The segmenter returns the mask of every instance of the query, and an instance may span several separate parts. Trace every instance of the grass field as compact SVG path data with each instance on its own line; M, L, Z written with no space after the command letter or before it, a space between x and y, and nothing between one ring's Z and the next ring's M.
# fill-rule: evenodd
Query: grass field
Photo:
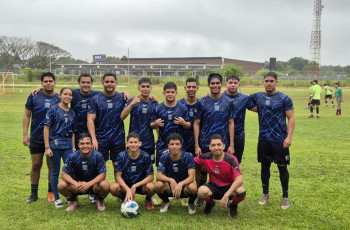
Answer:
M47 169L43 165L39 191L39 200L29 205L25 203L30 193L30 185L29 172L31 167L29 149L22 145L22 120L25 102L30 88L16 90L17 94L8 94L0 95L0 172L1 176L0 203L0 229L183 229L350 229L349 199L350 189L350 159L349 155L350 143L350 113L349 102L350 89L344 89L343 115L334 117L335 109L326 107L322 101L320 112L321 119L308 119L309 111L305 109L306 105L306 88L279 88L279 90L291 96L295 107L296 126L291 148L290 183L289 191L291 204L289 210L282 210L280 206L282 192L279 179L277 166L272 166L270 185L272 197L266 206L260 206L258 202L262 192L260 178L260 167L256 159L256 150L258 135L258 125L257 114L247 111L246 124L246 147L241 167L245 181L244 186L247 191L247 198L239 206L239 217L235 219L228 218L228 210L216 206L209 217L203 214L203 207L197 210L196 215L188 216L187 207L182 207L178 200L173 200L172 205L167 213L161 215L157 206L154 211L147 211L143 202L143 197L138 195L136 199L140 206L141 215L133 219L127 219L121 216L119 209L120 205L115 198L109 195L106 200L106 212L98 212L95 206L90 204L86 195L79 198L85 205L71 213L66 213L64 209L55 209L53 204L46 201L47 181ZM107 176L109 183L113 183L113 172L109 161ZM163 101L161 87L154 87L153 94ZM264 90L262 88L243 88L244 93L251 93ZM202 86L198 94L200 96L209 91L207 87ZM137 94L135 86L125 88L133 95ZM178 100L184 96L183 88L179 87Z

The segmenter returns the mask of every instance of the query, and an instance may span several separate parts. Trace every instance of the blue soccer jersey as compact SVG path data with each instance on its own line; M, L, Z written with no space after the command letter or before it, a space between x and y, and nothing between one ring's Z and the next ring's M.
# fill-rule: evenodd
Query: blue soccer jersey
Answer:
M259 92L251 95L251 104L248 109L250 109L256 106L258 110L259 124L259 140L269 141L274 142L284 142L287 136L286 113L284 112L289 111L294 109L292 101L290 97L280 92L278 92L272 95L269 95L264 92Z
M81 181L88 182L92 180L102 173L106 173L106 168L104 159L101 153L97 151L93 150L92 151L91 155L87 158L85 158L81 155L79 150L69 155L67 160L62 170L62 172L64 172L71 176L75 181Z
M226 96L222 96L218 99L212 99L209 95L199 100L199 101L202 106L202 111L200 116L201 122L199 142L200 147L209 147L211 135L218 134L223 138L226 147L228 147L230 143L229 138L228 127L229 119L234 119L234 106L232 100L229 100Z
M164 102L158 105L157 105L152 115L152 122L156 121L159 117L160 118L165 121L164 122L164 127L159 127L159 135L157 143L157 153L161 153L168 148L167 145L167 137L172 133L178 133L183 136L184 130L184 128L180 125L175 124L174 122L174 118L181 117L186 121L189 121L187 109L182 103L178 103L173 107L167 107L164 103Z
M47 112L45 122L44 120L44 125L50 126L49 138L50 142L58 138L71 138L73 133L76 131L75 118L74 120L75 115L75 113L71 108L67 111L63 109L58 104L51 106L50 108Z
M95 125L96 133L96 137L100 145L106 146L110 146L125 145L125 133L123 120L120 117L121 113L124 109L125 103L123 94L116 92L115 91L115 95L111 97L106 96L102 93L98 94L91 99L89 105L89 114L96 114Z
M55 93L53 96L48 96L42 91L39 92L39 93L33 96L31 95L29 96L25 105L26 109L31 111L32 112L31 117L31 124L30 139L40 141L44 141L43 135L44 123L46 116L46 114L50 106L57 104L60 102L60 98L58 94Z
M184 129L183 137L184 141L183 148L186 152L189 152L194 153L195 148L194 144L194 140L193 125L195 119L200 118L199 115L200 113L201 115L201 105L198 100L193 104L191 105L186 102L185 98L182 99L178 101L183 104L187 107L188 111L189 120L191 123L191 128L189 129Z
M244 138L245 136L244 127L246 114L246 110L250 100L250 97L244 94L240 93L239 93L235 95L228 95L225 91L224 95L231 99L232 99L234 106L235 111L234 112L234 122L235 126L234 131L234 138L239 140Z
M146 149L153 149L155 148L155 144L153 130L150 126L152 114L158 104L157 102L152 102L152 100L146 101L140 100L140 102L132 107L132 109L130 113L130 120L129 133L136 133L140 135L140 139L142 143L142 144L141 148ZM133 99L129 101L126 106L130 104Z
M174 162L171 158L171 154L170 153L166 153L162 154L157 170L159 172L161 172L168 177L172 178L178 183L188 178L188 170L193 169L195 169L194 159L191 153L185 152L181 150L181 156L179 160L175 161Z
M88 133L87 122L87 114L89 110L88 106L91 98L96 95L103 92L92 90L91 90L88 96L85 96L80 93L80 89L72 89L73 93L73 95L71 103L71 107L74 111L75 113L75 117L77 128L77 134L86 133Z
M141 181L149 175L153 175L154 173L151 158L147 153L141 150L139 155L136 159L132 159L129 155L127 150L120 153L117 158L115 166L115 172L122 172L122 177L125 183L130 187L134 184Z

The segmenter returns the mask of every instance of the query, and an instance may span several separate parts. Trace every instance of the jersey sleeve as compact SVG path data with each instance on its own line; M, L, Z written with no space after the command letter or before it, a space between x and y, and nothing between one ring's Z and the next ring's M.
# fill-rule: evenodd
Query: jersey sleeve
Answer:
M152 112L151 118L151 122L155 122L158 118L158 106L160 105L157 105Z
M291 98L288 96L287 96L285 100L285 111L289 111L294 109L293 103Z
M97 157L96 159L97 163L96 161L97 165L97 171L100 173L98 174L106 173L107 171L105 162L103 157L101 153L99 152L97 152Z
M95 96L90 100L89 105L88 114L96 114L97 110L97 101L96 103L97 96Z
M121 154L118 154L117 159L115 163L115 166L114 171L117 172L122 172L124 169L124 165L125 165L123 161L124 157L123 158L124 154L123 153L119 153Z
M249 110L250 110L256 106L257 105L256 98L256 94L252 94L248 97L247 108Z
M182 118L186 121L190 121L190 120L187 107L184 105L183 104L183 109Z
M148 154L145 161L146 171L147 175L153 175L154 173L153 167L152 163L151 158Z
M160 159L160 160L157 170L159 172L165 173L165 166L166 154L163 154Z
M132 97L129 101L125 103L124 110L127 106L131 105L130 104L134 99L134 97Z
M71 154L68 158L62 169L62 172L66 173L72 177L75 175L75 171L73 167L72 168L73 163L73 159L72 158L73 154Z
M44 122L44 125L50 126L52 125L54 121L54 116L55 118L54 114L55 112L53 108L52 107L48 109Z
M186 159L187 157L187 168L188 170L193 169L195 169L195 164L192 154L188 153L185 154L187 154Z
M230 108L229 115L229 119L232 119L236 118L236 110L232 99L229 103L229 110Z
M25 103L25 108L28 110L33 111L34 108L33 97L34 96L30 95L27 100L26 105Z
M194 160L195 164L202 166L204 165L203 159L199 157L194 157Z

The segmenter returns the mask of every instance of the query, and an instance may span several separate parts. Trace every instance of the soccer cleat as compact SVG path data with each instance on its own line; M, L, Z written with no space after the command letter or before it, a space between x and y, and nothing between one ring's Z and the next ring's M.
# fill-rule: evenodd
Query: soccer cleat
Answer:
M288 198L284 198L282 199L281 208L284 209L288 209L289 207L289 203Z
M164 213L167 212L170 205L171 204L169 200L168 202L164 202L161 204L160 213Z
M196 213L195 204L193 203L188 203L188 213L191 215Z
M93 194L89 194L88 197L92 204L95 204L96 203L95 199L95 195Z
M314 115L310 115L310 116L307 117L309 118L314 118Z
M308 107L304 108L306 109L310 109L309 105Z
M36 201L38 198L39 197L35 194L31 194L30 196L26 201L27 204L29 204Z
M149 200L145 199L145 203L147 207L148 210L153 210L154 208L154 204L153 206L152 200Z
M100 211L105 211L105 205L103 200L98 199L94 200L96 201L97 209Z
M56 199L54 203L56 208L60 208L64 207L63 203L62 203L61 199L57 199L57 201Z
M205 210L204 208L204 213L207 215L211 214L212 210L215 205L215 200L211 200L213 201L210 203L206 203Z
M68 208L65 210L68 212L75 210L76 208L81 206L81 203L77 200L72 200L74 201L70 201L68 204Z
M237 212L238 206L236 205L230 204L230 208L229 206L230 210L229 215L231 218L234 218L238 216L238 210Z
M53 192L48 192L47 197L47 201L50 202L54 202L55 201Z
M326 104L326 107L328 107L328 104Z
M198 197L197 202L196 201L195 206L199 208L204 204L204 200L203 200Z
M162 202L161 201L156 199L156 198L153 197L151 198L154 205L154 206L158 206L161 205Z
M263 194L260 201L259 202L260 205L265 205L270 198L271 198L271 194L269 193L267 194Z
M320 118L319 114L318 116L317 114L316 118Z
M335 105L335 104L332 105L334 109Z

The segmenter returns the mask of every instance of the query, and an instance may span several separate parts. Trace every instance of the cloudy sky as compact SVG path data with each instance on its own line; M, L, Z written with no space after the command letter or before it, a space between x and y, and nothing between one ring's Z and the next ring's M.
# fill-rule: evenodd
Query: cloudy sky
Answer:
M275 57L281 61L287 61L293 57L310 58L310 44L313 16L314 0L172 0L0 0L0 36L8 36L29 37L36 41L43 41L57 46L70 52L74 58L91 61L93 54L122 57L130 48L130 57L188 57L215 56L252 61L263 62L271 57ZM322 14L322 36L321 61L322 65L350 65L350 0L322 0L324 7Z

